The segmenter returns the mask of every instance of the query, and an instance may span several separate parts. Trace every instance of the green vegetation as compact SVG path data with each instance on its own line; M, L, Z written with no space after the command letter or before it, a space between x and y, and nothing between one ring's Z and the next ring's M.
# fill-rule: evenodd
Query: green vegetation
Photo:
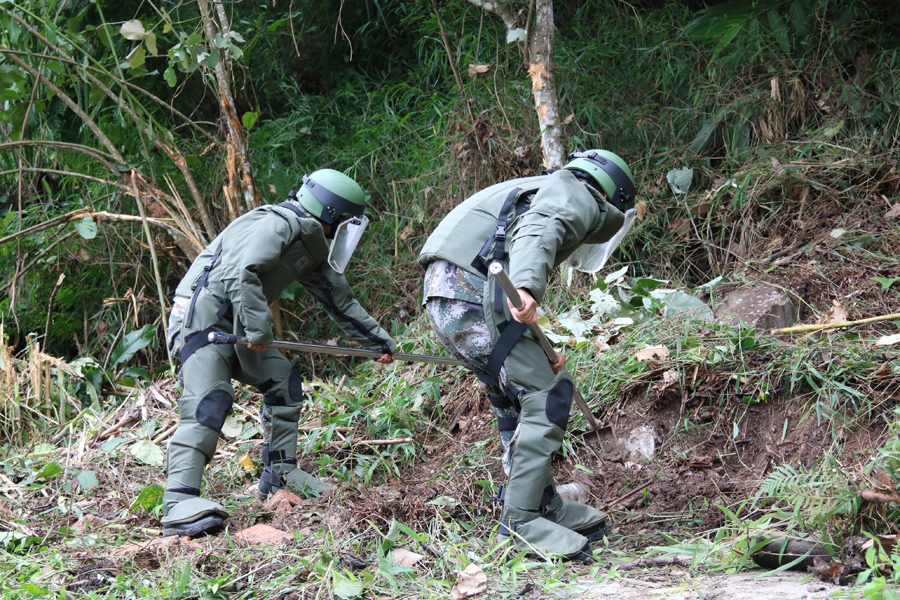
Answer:
M503 555L492 547L500 447L473 379L459 370L306 357L303 461L345 484L336 500L310 501L286 515L265 509L246 492L258 475L257 396L243 389L205 486L232 511L233 531L264 521L291 531L297 542L273 549L242 548L231 533L207 545L112 559L112 548L156 535L164 445L174 423L177 389L163 342L165 303L194 254L246 206L247 187L231 177L234 130L223 116L217 66L228 64L234 114L248 137L247 147L260 203L279 201L316 167L345 170L371 194L373 223L348 272L358 297L403 343L402 351L444 354L419 311L421 274L414 257L437 220L465 196L495 181L540 171L540 140L526 65L500 20L461 0L439 4L455 64L463 71L463 90L457 88L436 18L428 2L381 0L347 3L223 3L231 33L207 36L199 3L0 2L0 378L0 569L0 597L75 597L447 597L459 571L474 563L486 572L492 598L550 594L618 574L614 561L649 545L653 553L690 555L693 568L734 571L752 566L751 554L773 536L814 537L835 550L851 537L870 538L852 594L895 600L900 557L883 539L896 531L897 503L861 500L866 489L895 495L900 476L897 346L877 346L876 339L898 332L892 322L794 337L715 324L706 313L673 319L672 310L718 304L731 288L763 281L799 295L804 322L815 322L839 301L853 319L897 312L900 229L886 214L900 197L896 162L900 143L900 19L893 3L846 0L738 0L700 10L684 3L575 1L556 5L556 74L569 149L607 147L628 159L648 210L598 280L560 268L549 286L542 325L565 350L582 394L612 424L632 411L673 424L661 440L665 455L639 471L629 471L577 435L584 419L575 412L558 472L612 482L594 492L598 506L650 479L696 481L687 473L739 468L714 454L746 457L745 488L706 497L695 489L677 506L662 505L649 487L634 505L608 508L619 529L594 551L598 562L585 568ZM281 298L282 338L322 343L338 332L299 288ZM396 566L389 556L397 548L423 555L415 566ZM639 360L637 349L664 346L668 355ZM466 76L467 64L492 65L487 75ZM88 513L100 519L85 529L74 525Z

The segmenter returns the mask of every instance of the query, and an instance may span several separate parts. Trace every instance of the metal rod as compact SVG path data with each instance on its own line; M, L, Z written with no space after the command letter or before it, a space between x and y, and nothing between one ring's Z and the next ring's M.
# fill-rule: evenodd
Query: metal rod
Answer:
M353 356L373 358L378 358L384 354L378 351L336 346L322 345L276 340L268 345L273 348L313 353L320 353L339 356ZM401 353L397 353L393 355L396 360L444 365L461 366L455 358ZM234 335L221 332L211 332L208 336L209 342L215 344L237 344L246 346L250 342L245 338L239 338Z
M500 262L496 261L490 265L489 270L516 308L521 309L524 305L514 285L505 272ZM528 325L550 362L555 364L559 357L537 323L530 323ZM579 391L573 387L573 398L588 422L590 430L595 430L600 427L599 423Z

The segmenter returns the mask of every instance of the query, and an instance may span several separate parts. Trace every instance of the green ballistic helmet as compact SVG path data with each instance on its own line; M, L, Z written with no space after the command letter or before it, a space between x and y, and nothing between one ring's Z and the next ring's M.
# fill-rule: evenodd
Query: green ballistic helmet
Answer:
M333 224L340 221L347 216L362 217L365 206L365 195L361 187L353 179L341 172L330 169L321 169L302 177L303 184L299 192L288 194L297 200L309 214L328 224Z
M605 150L597 149L584 152L575 152L570 154L564 169L582 171L592 178L606 194L608 202L623 212L634 206L636 193L634 179L631 171L623 159L614 153Z

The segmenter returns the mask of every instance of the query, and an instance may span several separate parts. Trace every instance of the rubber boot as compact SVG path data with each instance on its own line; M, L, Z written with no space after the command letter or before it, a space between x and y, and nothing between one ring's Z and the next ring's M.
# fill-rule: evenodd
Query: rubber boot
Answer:
M602 539L608 532L607 515L601 511L587 505L565 500L557 493L555 484L551 479L544 491L541 509L541 516L586 537L589 542L594 542Z
M321 481L297 467L296 457L298 438L298 425L302 404L302 393L299 389L299 373L292 372L291 377L294 381L295 387L290 389L286 399L278 390L273 388L265 397L260 413L265 439L263 454L264 469L259 482L259 497L262 501L282 488L304 497L318 496L331 488L330 484Z
M544 555L554 554L569 558L583 558L588 542L586 537L542 516L544 491L551 476L550 463L552 454L560 448L567 424L574 386L570 374L561 370L544 389L524 395L521 399L521 410L518 432L510 450L510 474L503 499L504 503L498 535L499 539L512 538L518 549L535 551Z
M222 529L228 513L220 504L199 497L203 471L215 452L218 436L233 401L233 391L229 385L220 383L212 386L200 395L184 395L179 401L179 425L169 444L168 453L168 480L163 499L164 515L161 520L164 536L177 535L192 536L215 533Z

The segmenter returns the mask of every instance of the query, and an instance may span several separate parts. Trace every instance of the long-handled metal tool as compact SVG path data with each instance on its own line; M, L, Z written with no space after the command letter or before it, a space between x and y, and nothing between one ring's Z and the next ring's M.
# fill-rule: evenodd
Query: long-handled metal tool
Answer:
M518 309L522 308L524 304L519 295L517 290L505 272L500 262L493 262L488 269L495 278L509 298L514 306ZM573 398L587 421L589 428L585 434L593 434L597 442L602 444L601 427L580 392L574 387L573 392ZM551 363L556 363L559 357L537 323L530 323L529 327Z
M277 349L282 349L312 353L321 353L340 356L355 356L373 358L378 358L384 354L378 351L336 346L322 345L275 340L268 345ZM393 359L398 360L434 364L458 366L461 364L454 358L438 356L396 353ZM222 332L211 332L208 336L208 341L213 344L230 344L249 345L249 341L245 338L240 338L235 335Z

